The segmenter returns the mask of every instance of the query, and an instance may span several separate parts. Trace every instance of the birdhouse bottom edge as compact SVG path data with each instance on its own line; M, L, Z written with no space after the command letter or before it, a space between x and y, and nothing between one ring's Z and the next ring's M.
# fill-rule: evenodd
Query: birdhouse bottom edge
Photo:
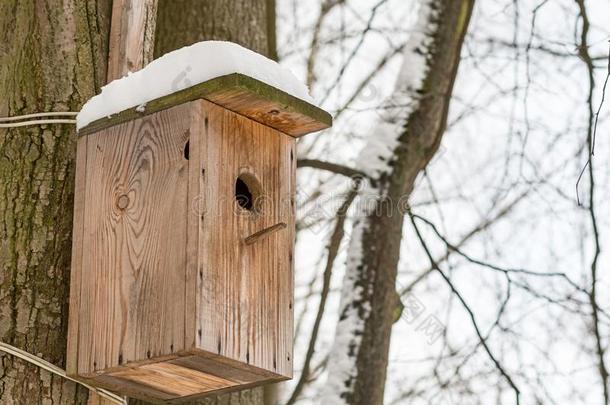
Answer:
M72 377L95 387L104 388L130 397L144 400L155 403L178 403L202 397L250 388L265 384L287 380L289 377L271 372L263 369L199 349L194 349L187 351L139 362L134 362L84 375L70 375Z

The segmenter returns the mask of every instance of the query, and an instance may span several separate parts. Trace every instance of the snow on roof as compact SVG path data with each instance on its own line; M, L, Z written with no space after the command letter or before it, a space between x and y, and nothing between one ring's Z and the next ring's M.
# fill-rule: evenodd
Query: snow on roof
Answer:
M81 129L93 121L112 115L131 108L141 106L148 102L209 80L232 73L240 73L251 77L281 90L305 101L314 104L307 87L294 76L292 72L266 57L234 43L221 41L204 41L170 52L155 60L142 69L110 83L102 88L102 92L87 101L77 116L77 129Z

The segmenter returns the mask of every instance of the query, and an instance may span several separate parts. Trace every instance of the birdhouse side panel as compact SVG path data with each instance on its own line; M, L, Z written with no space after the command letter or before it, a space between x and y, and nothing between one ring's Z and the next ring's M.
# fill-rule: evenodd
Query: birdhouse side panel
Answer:
M185 350L185 299L187 260L188 185L189 161L184 151L189 135L189 104L184 104L90 134L86 141L86 158L78 160L78 165L86 164L77 168L77 178L85 173L84 190L77 189L76 201L83 198L81 224L75 222L73 277L71 304L70 334L69 357L78 359L68 371L72 374L87 375L131 362L153 358Z
M294 178L295 140L283 133L201 99L200 105L203 128L199 151L204 172L202 186L205 209L200 223L197 334L197 348L267 370L277 375L290 378L292 374L293 304L293 277L292 264L294 237Z

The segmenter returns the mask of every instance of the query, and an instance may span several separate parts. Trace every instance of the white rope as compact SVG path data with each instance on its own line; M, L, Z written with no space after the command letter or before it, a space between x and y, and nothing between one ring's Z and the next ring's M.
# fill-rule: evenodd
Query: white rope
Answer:
M10 354L32 364L33 364L49 372L79 384L83 385L83 386L108 400L119 405L127 405L127 399L104 389L94 387L72 378L66 374L66 371L45 360L15 347L2 342L0 342L0 351Z
M23 115L6 117L0 117L0 128L12 128L33 125L58 124L76 124L76 119L68 119L68 117L75 117L79 112L42 112L40 113L35 113ZM62 117L58 118L44 119L47 117ZM38 118L31 121L30 119L32 118ZM43 119L37 119L42 117ZM19 122L12 122L17 121Z
M5 117L0 117L0 122L18 121L19 120L33 118L47 117L68 116L76 116L79 112L43 112L41 113L35 113L17 116Z
M49 119L47 120L36 120L4 124L6 123L0 123L0 128L10 128L26 126L31 125L56 124L76 124L76 120L68 119Z

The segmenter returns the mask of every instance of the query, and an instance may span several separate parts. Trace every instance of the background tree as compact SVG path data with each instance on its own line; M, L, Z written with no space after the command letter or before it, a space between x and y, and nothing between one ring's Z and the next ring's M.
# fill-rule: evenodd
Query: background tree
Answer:
M391 101L397 107L388 112L366 140L358 168L368 175L372 184L372 200L355 221L347 257L347 268L342 288L339 321L330 358L325 398L333 403L360 404L383 403L391 329L401 305L396 289L396 276L403 230L403 216L407 210L407 201L417 177L434 155L440 144L445 128L451 94L460 59L461 46L467 29L474 1L468 0L454 1L432 0L422 2L414 32L404 48L402 66Z
M549 403L607 403L609 307L607 268L609 258L604 240L609 225L607 201L609 164L607 160L608 98L604 96L608 74L608 4L591 1L504 0L476 3L464 44L445 135L435 156L417 177L408 201L395 283L405 309L393 327L385 388L386 403L435 404L464 403L482 404ZM408 39L423 31L411 20L416 2L384 0L367 3L319 1L315 11L294 1L280 8L280 58L311 81L314 97L336 116L332 134L306 139L299 145L301 196L297 258L297 324L295 365L302 364L306 378L291 382L285 398L300 390L297 400L319 402L328 392L324 387L337 369L332 331L345 312L340 302L346 273L352 265L348 246L360 232L352 226L364 221L359 201L366 200L369 189L360 190L349 211L342 204L351 198L349 176L365 173L371 162L359 153L378 130L380 116L399 117L409 104L394 102L391 96ZM316 239L325 241L318 249ZM354 283L366 283L356 276Z

